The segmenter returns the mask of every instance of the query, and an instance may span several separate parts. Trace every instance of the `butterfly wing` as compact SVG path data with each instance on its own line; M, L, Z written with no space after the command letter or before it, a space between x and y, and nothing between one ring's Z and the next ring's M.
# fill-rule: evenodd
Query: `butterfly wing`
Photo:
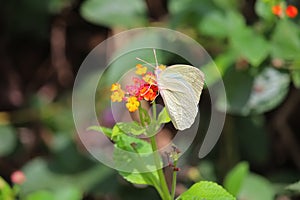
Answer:
M187 65L174 65L167 68L159 74L157 78L158 84L159 89L167 110L174 125L176 129L183 130L190 127L194 121L198 111L198 107L197 107L203 87L204 83L204 74L198 69L194 67Z

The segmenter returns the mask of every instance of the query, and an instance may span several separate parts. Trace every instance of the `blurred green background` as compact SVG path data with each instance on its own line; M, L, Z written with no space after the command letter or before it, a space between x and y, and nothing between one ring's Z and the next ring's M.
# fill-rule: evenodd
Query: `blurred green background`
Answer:
M10 175L16 170L23 170L27 178L20 188L21 199L32 200L103 200L111 200L160 199L152 187L133 186L121 178L116 171L103 165L90 156L78 138L73 122L71 104L72 86L78 70L83 60L94 47L107 38L124 30L137 27L157 26L177 30L195 39L209 52L220 71L226 88L227 98L227 117L222 135L214 149L206 158L199 160L197 155L200 145L201 134L185 155L184 164L179 174L177 193L182 192L193 183L202 180L216 181L242 200L300 199L300 157L300 56L300 17L290 18L284 12L280 18L272 13L272 7L279 4L283 7L293 5L300 8L300 2L296 0L284 1L274 0L94 0L11 0L2 2L0 17L1 30L0 45L0 176L11 185ZM220 80L210 75L209 65L202 68L206 75L206 84L212 85ZM207 91L204 90L200 106L204 113L210 104ZM100 96L97 105L100 114L106 111ZM176 58L168 57L165 64L172 64ZM225 105L221 98L218 103L220 111Z

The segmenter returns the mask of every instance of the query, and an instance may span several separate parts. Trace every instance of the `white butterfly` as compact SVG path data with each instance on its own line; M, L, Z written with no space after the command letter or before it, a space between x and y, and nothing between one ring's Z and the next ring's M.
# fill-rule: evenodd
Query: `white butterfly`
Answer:
M188 65L178 65L180 64L170 66L163 70L156 69L155 72L159 90L174 127L179 130L183 130L191 127L196 117L198 110L198 104L203 87L204 83L204 74L198 68Z

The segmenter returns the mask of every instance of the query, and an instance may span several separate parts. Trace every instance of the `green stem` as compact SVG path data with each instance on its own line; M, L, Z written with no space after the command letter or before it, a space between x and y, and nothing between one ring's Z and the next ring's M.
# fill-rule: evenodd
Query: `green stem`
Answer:
M150 137L152 149L154 154L154 159L157 170L157 171L159 178L161 187L163 194L163 199L166 200L170 200L170 194L167 185L166 181L162 168L161 168L159 155L157 151L157 144L155 138L155 136L151 136L153 137Z
M156 117L157 113L156 108L156 104L155 99L152 104L153 117L152 118L153 121L156 122Z
M164 195L163 191L161 190L160 183L156 182L158 181L152 177L154 176L145 176L145 174L144 173L140 173L140 174L145 180L149 180L147 181L154 183L158 183L156 184L153 185L156 189L160 196L163 197ZM140 155L137 149L133 146L134 151L135 151L140 159L143 163L142 167L143 166L146 166L146 165L143 161L143 160ZM144 171L148 170L147 167L144 167L146 168L138 169L139 170Z
M144 121L144 117L143 119L141 107L139 107L138 110L139 114L140 122L143 127L145 126Z
M154 154L154 160L157 170L157 171L159 178L160 183L163 194L162 198L164 199L162 200L169 200L171 199L170 195L166 181L163 171L161 166L160 157L157 150L158 150L157 144L156 141L155 135L154 135L150 137L152 150ZM152 122L155 123L156 123L156 105L155 101L153 101L152 108L153 113Z
M178 160L174 161L174 167L172 181L172 186L171 195L171 199L174 199L175 197L176 184L177 176L177 171L175 169L177 166L177 161Z

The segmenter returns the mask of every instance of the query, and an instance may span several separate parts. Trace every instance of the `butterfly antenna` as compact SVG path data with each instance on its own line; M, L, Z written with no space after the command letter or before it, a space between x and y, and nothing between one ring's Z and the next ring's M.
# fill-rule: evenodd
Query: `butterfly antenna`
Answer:
M137 57L135 58L140 61L141 61L150 66L154 68L155 68L153 65L146 61Z
M155 57L156 67L158 67L158 63L157 58L156 51L157 50L153 49L154 57Z

